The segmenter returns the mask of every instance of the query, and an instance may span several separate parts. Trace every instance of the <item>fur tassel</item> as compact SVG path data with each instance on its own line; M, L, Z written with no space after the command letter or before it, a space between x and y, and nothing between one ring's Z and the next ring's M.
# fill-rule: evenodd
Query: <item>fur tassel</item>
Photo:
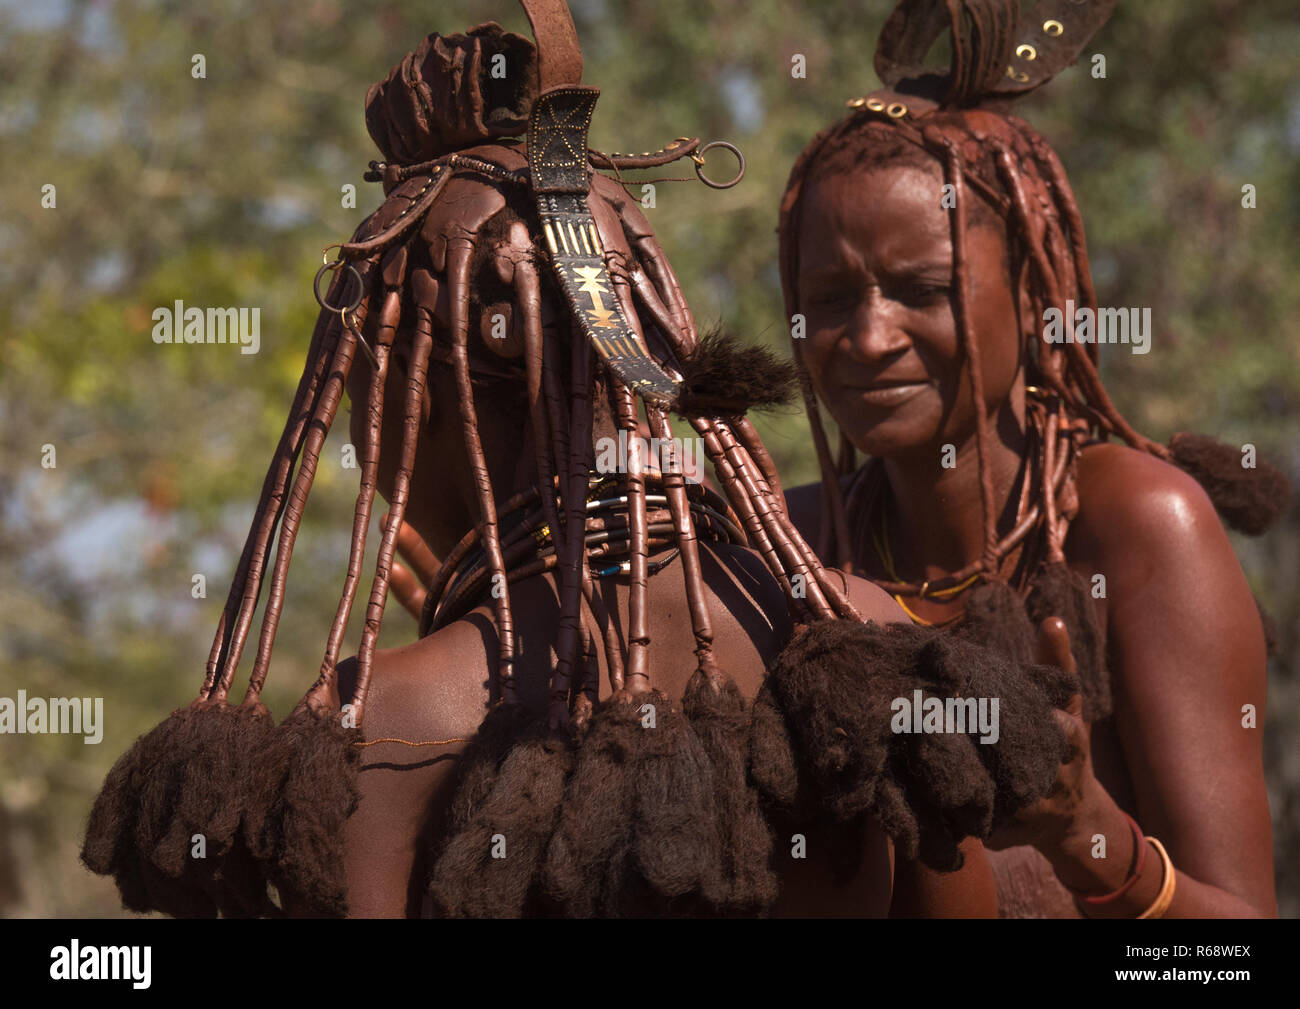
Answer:
M1047 793L1068 746L1052 715L1053 705L1065 703L1074 684L1059 669L1027 666L940 632L911 626L831 621L816 624L795 638L774 662L767 681L790 729L801 772L824 808L842 822L873 809L904 854L945 872L962 864L956 844L965 836L985 836L1005 816ZM963 734L894 733L894 699L913 701L917 688L927 697L999 699L999 738L996 746L980 744L974 727Z
M1228 525L1250 536L1260 535L1273 525L1289 504L1290 485L1280 471L1262 460L1253 468L1244 468L1241 450L1207 436L1180 431L1168 444L1173 462L1197 480L1206 491L1215 507Z
M777 879L771 868L772 835L759 807L758 793L748 781L747 766L749 729L747 705L737 686L728 678L717 691L704 671L697 671L687 685L682 706L712 765L715 786L714 801L718 810L723 847L720 853L724 891L717 903L721 908L743 914L759 913L776 901Z
M720 858L722 839L718 825L712 769L707 754L678 706L660 691L611 698L596 709L578 754L557 828L546 855L543 877L547 891L573 916L624 916L636 914L682 914L706 910L725 896Z
M962 867L964 860L958 846L966 836L985 837L991 832L996 801L994 781L987 775L970 773L971 749L978 751L979 744L969 735L940 733L901 736L894 748L887 773L893 780L903 782L915 813L916 827L902 834L904 854L940 871L955 871ZM913 778L914 769L924 769L924 778Z
M428 890L447 916L455 917L517 918L527 913L536 901L535 886L542 860L557 822L573 760L569 742L546 730L544 719L531 719L519 705L499 707L488 715L462 760L464 770L454 804L451 832L433 868ZM504 840L504 857L497 857L494 849L497 834Z
M784 715L799 762L801 776L806 773L819 800L836 819L842 822L870 808L887 759L891 700L900 690L885 683L894 679L875 646L881 628L842 621L816 623L794 637L771 665L766 683Z
M773 408L791 403L796 391L795 371L790 362L781 359L765 347L745 343L733 335L717 329L703 335L693 356L681 364L683 380L676 407L679 411L709 415L740 415L752 410Z
M1009 584L999 579L978 585L967 596L963 619L958 626L957 633L964 639L1021 662L1033 662L1036 645L1036 629L1026 612L1025 605Z
M145 823L147 848L137 848L136 838L142 809L166 804L168 755L186 747L194 728L195 709L191 707L177 710L134 743L112 766L93 805L81 853L81 861L94 873L115 877L125 908L139 912L160 910L166 913L188 910L183 903L173 903L167 894L154 892L147 875L160 876L159 872L146 873L143 851L151 851L159 838L147 836L149 825ZM162 800L149 794L159 791L163 793Z
M259 700L227 709L225 743L229 756L225 771L218 772L224 789L236 796L214 820L222 830L223 856L213 867L212 892L224 917L276 917L281 913L268 897L266 875L251 853L250 824L257 826L265 822L266 812L273 797L259 793L253 785L261 776L261 762L269 758L277 730L271 714Z
M204 835L207 860L221 860L229 853L242 819L240 784L245 755L266 742L275 726L269 713L260 703L256 708L231 707L224 702L205 707L203 716L195 719L195 731L191 736L188 757L181 770L174 815L170 828L153 850L154 862L171 875L179 875L188 861L192 835Z
M503 762L516 741L533 732L535 718L521 704L507 705L501 704L491 710L480 725L475 735L462 754L459 783L451 809L451 824L464 825L481 806L494 787Z
M135 743L113 766L93 807L81 857L91 871L116 877L125 908L138 912L157 911L177 917L252 916L276 913L267 894L265 879L252 860L240 831L245 812L243 783L251 757L264 745L273 727L265 707L234 708L223 702L199 702L178 711ZM192 857L193 836L203 836L204 858Z
M343 828L358 804L359 749L352 744L362 738L358 729L342 727L339 712L321 713L305 705L280 723L262 764L267 770L257 784L257 795L274 800L264 803L267 811L254 841L250 833L250 846L282 896L291 894L295 912L325 917L346 915L346 880L343 855Z
M769 682L765 681L751 707L749 750L749 773L766 802L777 808L792 811L799 807L799 771L789 728L784 715L774 697Z

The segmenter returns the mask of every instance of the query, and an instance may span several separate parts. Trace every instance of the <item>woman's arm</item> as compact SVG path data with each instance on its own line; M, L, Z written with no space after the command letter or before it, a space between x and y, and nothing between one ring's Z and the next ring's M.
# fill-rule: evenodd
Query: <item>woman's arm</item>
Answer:
M1099 446L1085 453L1080 468L1081 509L1066 550L1074 558L1087 557L1106 578L1108 637L1116 727L1137 804L1131 812L1144 832L1162 841L1177 871L1176 890L1165 917L1276 915L1270 820L1261 759L1266 687L1265 649L1258 609L1219 519L1203 490L1185 473L1154 458L1117 446ZM1111 892L1123 883L1134 865L1132 832L1119 807L1088 769L1069 828L1037 843L1067 887L1095 894ZM1141 878L1123 899L1087 911L1097 916L1133 917L1151 905L1161 885L1162 863L1149 843ZM1105 836L1109 858L1092 858L1096 834Z
M965 857L962 869L947 873L934 870L915 860L896 859L890 918L996 918L998 909L996 887L986 852L980 841L972 836L958 845Z

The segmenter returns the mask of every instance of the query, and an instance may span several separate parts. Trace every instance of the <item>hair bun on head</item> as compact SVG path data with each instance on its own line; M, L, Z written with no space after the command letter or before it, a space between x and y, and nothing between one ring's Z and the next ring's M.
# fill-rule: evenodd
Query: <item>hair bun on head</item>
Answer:
M490 22L471 28L467 34L429 35L391 71L385 81L371 85L366 98L366 128L388 162L402 164L422 163L457 150L524 133L538 89L537 50L530 39L504 30L498 23ZM493 77L493 63L504 56L506 71L504 77Z

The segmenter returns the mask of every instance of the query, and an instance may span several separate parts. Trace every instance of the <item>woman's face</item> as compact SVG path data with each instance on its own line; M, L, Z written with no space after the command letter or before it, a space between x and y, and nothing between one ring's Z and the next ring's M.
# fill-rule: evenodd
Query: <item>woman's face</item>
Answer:
M969 380L954 313L953 264L949 211L941 207L943 178L937 163L932 170L905 165L887 166L815 179L804 194L799 235L798 298L807 333L799 348L819 398L859 451L878 457L900 456L969 438L976 427ZM1009 276L1005 232L989 215L972 213L968 205L966 245L971 320L981 354L985 409L993 414L1022 379L1020 322ZM965 200L978 200L968 189Z

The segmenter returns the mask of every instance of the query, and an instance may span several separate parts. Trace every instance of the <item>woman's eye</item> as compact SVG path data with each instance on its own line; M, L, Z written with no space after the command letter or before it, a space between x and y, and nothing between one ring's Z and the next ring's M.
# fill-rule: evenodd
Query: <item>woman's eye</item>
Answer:
M947 301L951 290L950 285L940 284L913 283L900 286L896 293L898 300L911 304L924 305L932 305Z
M809 305L824 308L835 308L851 306L856 301L856 294L849 290L831 290L814 293L809 299Z

